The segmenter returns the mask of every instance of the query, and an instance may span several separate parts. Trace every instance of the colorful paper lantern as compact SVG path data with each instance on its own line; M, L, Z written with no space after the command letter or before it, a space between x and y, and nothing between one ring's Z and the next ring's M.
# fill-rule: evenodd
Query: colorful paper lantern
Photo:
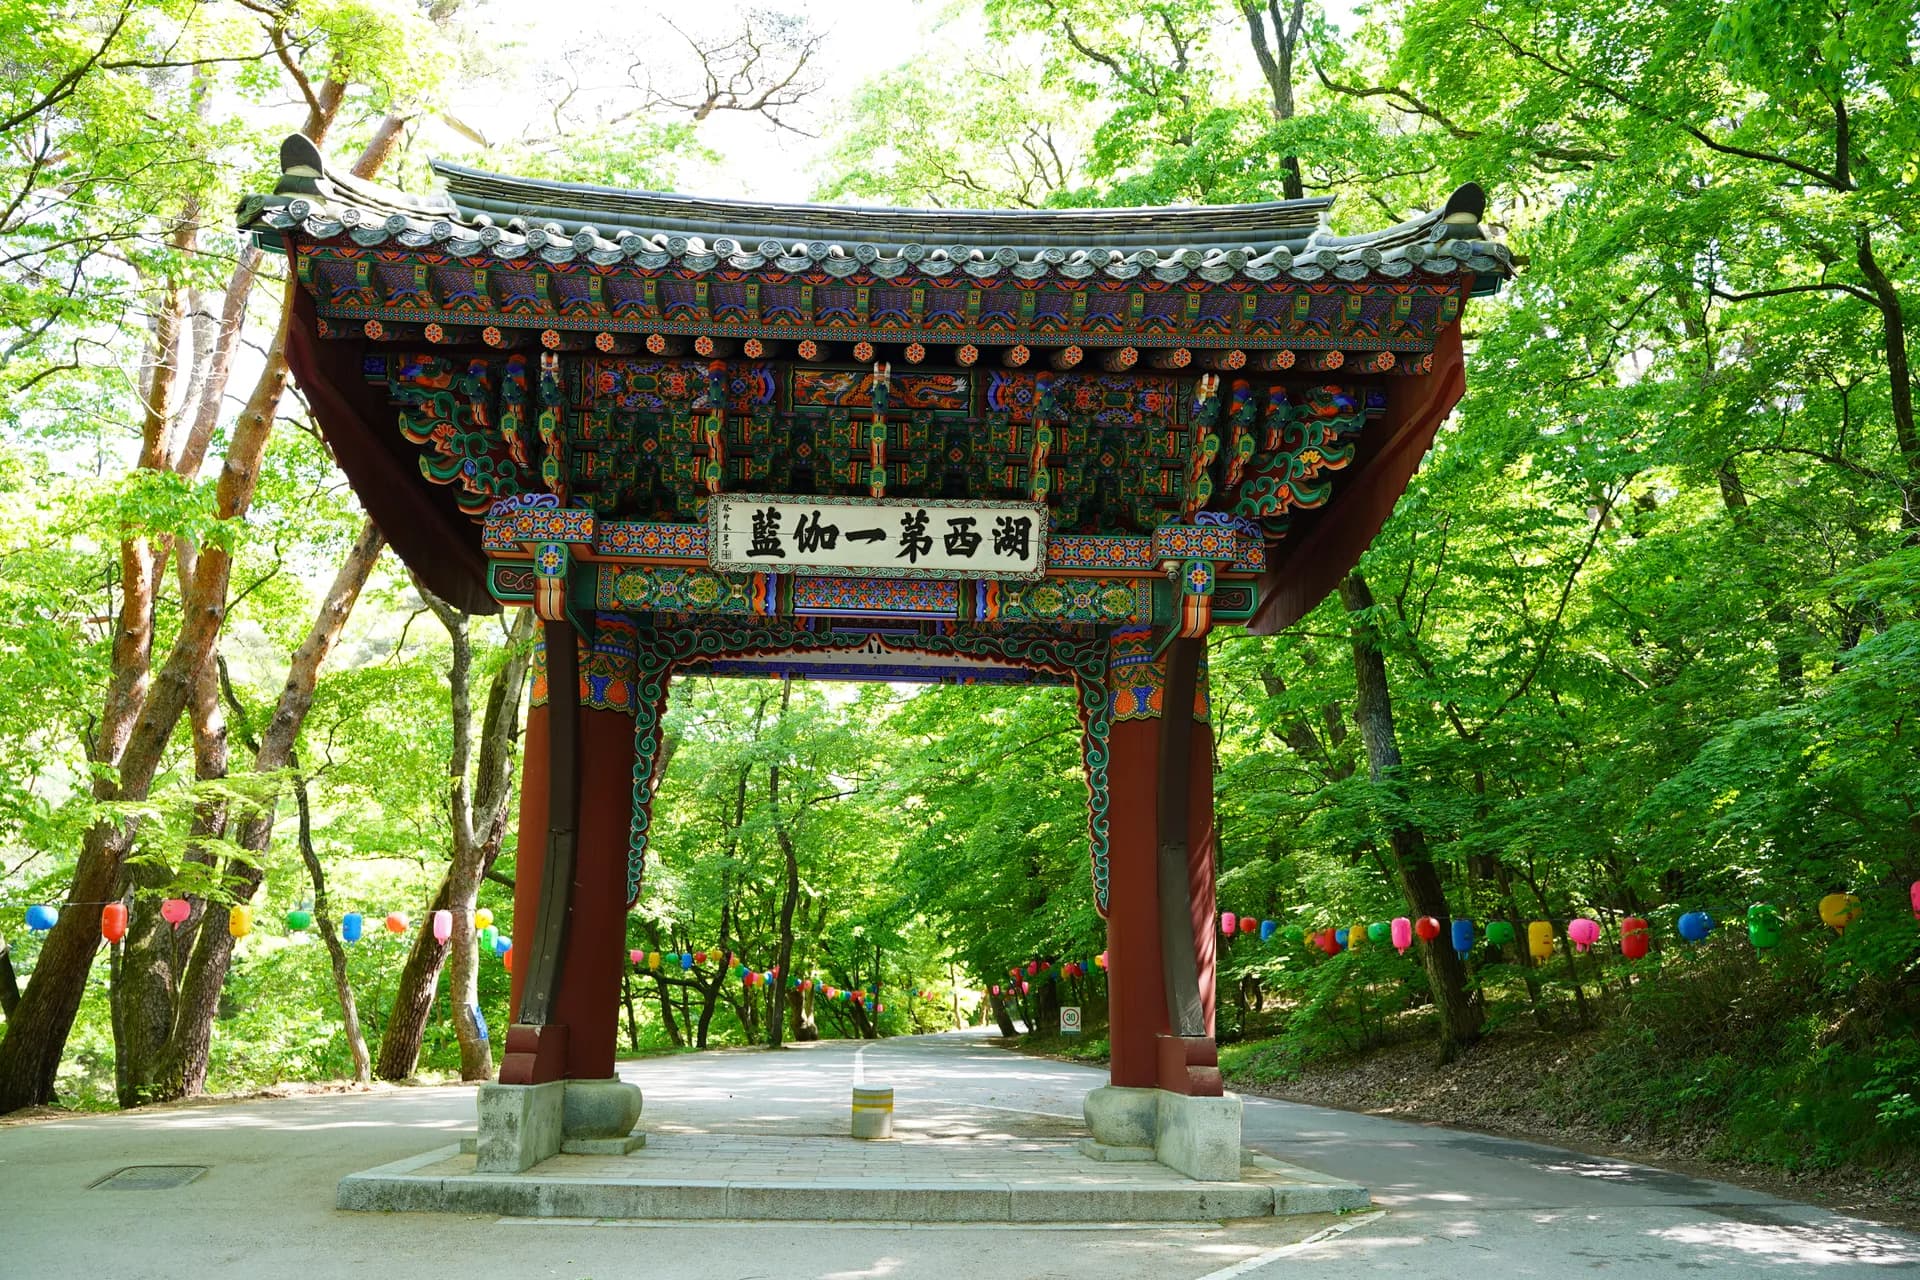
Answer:
M705 964L707 959L707 953L703 951L697 951L693 953L693 964L698 965Z
M1220 916L1220 928L1223 936L1231 937L1237 931L1237 915L1232 912L1222 912Z
M404 933L409 926L409 921L405 913L395 912L389 914L385 917L384 926L390 932L396 934Z
M59 913L55 907L37 904L28 907L26 914L26 923L32 932L44 932L50 930L57 922Z
M661 968L662 956L660 952L656 951L650 951L647 955L646 963L649 970L657 971Z
M191 904L184 898L168 898L161 903L161 916L168 924L176 927L187 920L191 914Z
M1770 949L1781 941L1783 934L1782 922L1776 909L1770 905L1757 903L1749 906L1747 913L1747 926L1749 941L1757 949Z
M693 966L693 958L691 953L680 953L678 956L678 962L680 967L683 971L690 970Z
M486 929L494 924L494 913L487 907L478 907L473 913L473 923L476 931Z
M1411 920L1403 916L1394 918L1391 922L1391 941L1397 952L1403 954L1411 946L1413 939L1413 929Z
M1567 937L1578 952L1584 954L1598 939L1600 932L1600 924L1589 918L1577 918L1570 921L1567 927Z
M1528 945L1529 953L1536 962L1542 962L1550 958L1553 952L1554 934L1552 924L1547 921L1533 921L1528 924Z
M1028 976L1035 976L1038 972L1038 967L1036 963L1029 961L1025 967L1025 970Z
M117 943L123 939L127 931L128 913L127 907L123 902L107 903L102 909L101 922L101 935L110 944Z
M499 931L494 927L490 925L477 931L477 938L480 946L484 951L491 952Z
M1000 987L996 984L991 986L990 993L997 998L1000 994Z
M644 963L645 959L645 953L639 949L630 949L629 954L629 960L631 965L638 967Z
M1367 941L1366 927L1360 923L1348 927L1345 944L1349 950L1358 949Z
M513 941L509 935L500 934L496 936L493 946L494 951L497 956L504 957L512 949Z
M1029 984L1023 980L1019 985L1021 993L1024 995L1028 994L1030 990Z
M252 929L252 907L243 904L230 907L228 922L228 932L236 940L248 936Z
M500 959L505 970L510 973L513 971L514 966L512 949L510 945L507 949L500 953Z
M450 941L453 924L453 913L447 909L434 910L431 920L432 934L436 943L443 945Z
M1460 957L1464 958L1472 951L1475 941L1475 923L1469 918L1454 918L1451 922L1451 943L1453 948Z
M1253 917L1241 917L1240 922L1240 932L1245 935L1253 935L1259 927L1259 921Z
M1912 910L1916 918L1920 920L1920 880L1916 880L1910 887L1910 898Z
M1366 931L1367 938L1370 943L1380 944L1389 942L1392 935L1390 922L1379 921L1368 924Z
M1681 914L1677 922L1677 931L1684 940L1697 943L1705 939L1712 931L1715 926L1715 921L1707 912L1694 911Z
M1823 922L1837 932L1841 932L1860 917L1861 911L1859 899L1855 895L1842 893L1830 893L1819 901L1819 913Z
M1506 946L1515 940L1515 930L1510 922L1501 920L1488 921L1485 932L1487 942L1494 946Z
M1096 956L1095 960L1096 966L1103 970L1107 969L1108 965L1108 957L1107 952L1103 951Z
M313 919L311 911L302 907L297 907L286 912L285 922L289 929L296 932L303 931L311 927Z
M1430 943L1437 939L1441 931L1441 926L1439 920L1431 916L1423 916L1414 921L1414 928L1416 935L1420 940Z
M1343 944L1341 936L1345 931L1328 928L1321 930L1312 936L1311 943L1330 956L1338 953L1342 948Z
M1351 933L1349 929L1342 927L1332 930L1333 939L1337 945L1335 950L1344 949L1350 945Z
M1631 961L1643 958L1648 954L1650 943L1650 933L1648 923L1643 917L1628 917L1623 920L1621 926L1622 933L1621 950L1623 956Z
M364 919L361 913L355 912L348 912L342 918L342 939L349 943L355 943L361 939L364 929Z

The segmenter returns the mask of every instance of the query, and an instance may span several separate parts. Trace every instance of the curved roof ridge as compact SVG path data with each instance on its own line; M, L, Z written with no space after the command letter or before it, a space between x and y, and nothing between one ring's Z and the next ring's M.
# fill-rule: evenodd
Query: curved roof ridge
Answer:
M559 222L569 232L584 227L713 236L726 235L749 242L764 238L896 245L953 241L1025 250L1106 245L1117 247L1235 247L1262 251L1283 245L1298 249L1323 223L1333 197L1229 205L1015 210L935 209L758 201L625 189L585 183L520 178L437 159L430 164L463 215Z

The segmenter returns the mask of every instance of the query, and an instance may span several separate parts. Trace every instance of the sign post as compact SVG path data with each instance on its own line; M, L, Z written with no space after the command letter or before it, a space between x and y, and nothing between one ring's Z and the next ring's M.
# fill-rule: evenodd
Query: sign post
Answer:
M1077 1007L1064 1007L1060 1008L1060 1034L1065 1035L1077 1035L1081 1033L1081 1010Z

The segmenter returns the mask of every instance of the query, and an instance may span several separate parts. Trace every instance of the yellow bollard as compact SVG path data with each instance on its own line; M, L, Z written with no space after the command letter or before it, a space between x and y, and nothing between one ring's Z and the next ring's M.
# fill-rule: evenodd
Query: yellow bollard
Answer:
M852 1113L851 1136L857 1139L891 1139L894 1103L893 1088L856 1087L852 1091Z

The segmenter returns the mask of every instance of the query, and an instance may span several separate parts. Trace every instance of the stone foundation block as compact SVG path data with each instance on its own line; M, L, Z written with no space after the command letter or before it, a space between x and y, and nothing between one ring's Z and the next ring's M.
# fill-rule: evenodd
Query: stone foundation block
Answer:
M535 1085L481 1084L477 1097L479 1128L475 1146L476 1170L485 1173L520 1173L558 1153L563 1137L565 1081L554 1081Z
M642 1113L643 1095L639 1086L614 1079L598 1080L568 1080L564 1082L563 1137L569 1140L623 1139L632 1133Z
M1096 1087L1088 1093L1083 1104L1083 1116L1095 1142L1111 1148L1154 1148L1156 1140L1157 1115L1161 1091L1156 1089L1113 1086Z
M1234 1181L1239 1178L1241 1166L1242 1100L1230 1093L1217 1097L1200 1097L1158 1091L1154 1148L1158 1161L1198 1181Z

